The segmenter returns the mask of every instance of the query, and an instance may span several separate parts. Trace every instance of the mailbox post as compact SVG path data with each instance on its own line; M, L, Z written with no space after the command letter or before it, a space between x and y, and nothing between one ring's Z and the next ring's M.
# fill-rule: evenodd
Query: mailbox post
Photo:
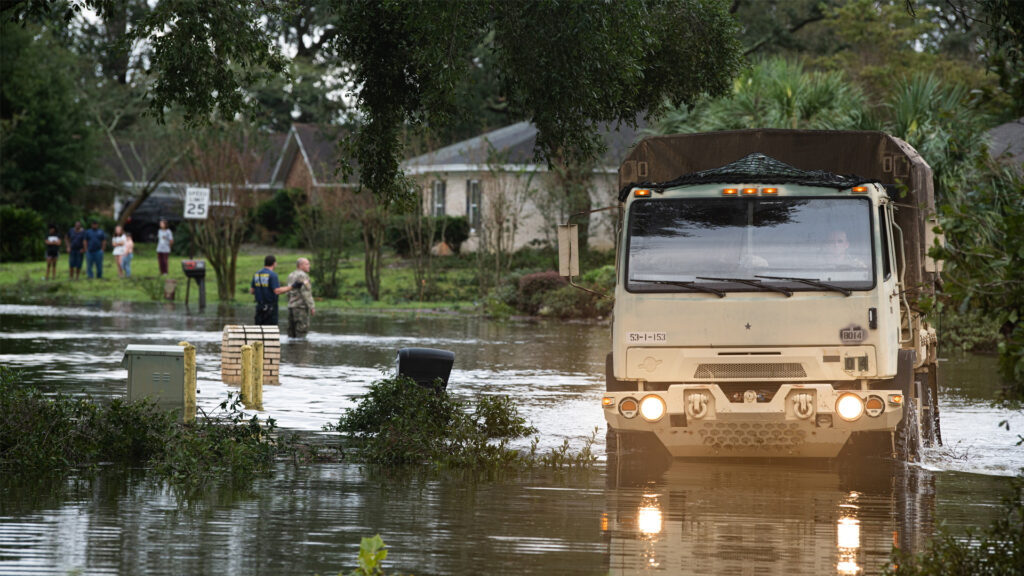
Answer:
M188 305L190 288L192 281L196 282L199 294L199 311L205 310L206 304L205 277L205 260L182 260L181 263L183 272L186 277L186 293L185 304L187 309Z

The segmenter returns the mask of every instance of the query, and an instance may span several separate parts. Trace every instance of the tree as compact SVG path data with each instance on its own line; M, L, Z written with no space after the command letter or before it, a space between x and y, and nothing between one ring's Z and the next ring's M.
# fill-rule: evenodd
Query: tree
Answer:
M639 112L657 113L666 102L693 103L702 93L721 93L741 66L735 26L723 3L693 0L590 3L566 0L541 3L503 2L346 2L338 9L338 59L350 64L362 121L349 144L364 185L386 203L409 200L409 188L402 185L400 166L402 151L401 128L407 123L428 122L432 127L448 123L457 107L454 89L467 74L466 58L492 30L495 69L511 105L538 126L537 153L548 160L557 152L575 161L595 157L602 145L596 131L600 122L634 123Z
M483 268L487 257L493 260L493 286L500 286L503 274L511 267L511 256L515 249L516 237L528 200L536 194L532 186L536 171L525 168L508 171L508 153L498 151L490 142L486 142L488 179L480 185L490 188L481 194L481 219L478 231L479 242L476 256L478 261L481 295L486 294L486 282Z
M77 59L58 45L51 34L32 25L23 26L0 21L0 202L33 209L48 218L65 222L75 210L72 199L85 185L94 157L94 133L88 122L87 110L76 96L73 77L69 73L77 68Z
M292 4L290 10L268 14L267 26L271 34L278 38L278 42L295 54L288 63L288 74L273 77L264 84L253 88L253 94L259 105L257 121L261 125L285 132L292 122L326 124L338 124L347 109L341 96L346 87L343 66L332 55L332 47L339 30L334 24L335 8L330 0L307 0Z
M242 123L217 123L193 132L184 162L191 182L210 189L210 204L209 217L205 220L191 221L191 233L197 247L205 255L217 277L218 297L223 304L235 300L237 254L248 227L251 212L255 204L255 193L248 185L265 151L263 143L252 128Z
M978 60L984 69L995 73L1004 98L996 98L1000 105L992 108L1005 120L1015 119L1024 113L1024 21L1024 11L1017 0L903 0L906 12L913 17L920 19L935 15L940 17L939 27L942 31L938 36L947 49ZM978 88L971 82L973 90Z
M296 225L303 243L312 251L312 261L311 274L314 280L313 287L317 295L329 298L337 298L339 291L338 271L348 234L347 224L357 217L355 206L351 199L351 193L344 190L320 191L307 201L297 197L296 206Z
M148 94L151 112L162 121L168 108L177 105L189 125L204 124L216 113L223 119L233 119L240 111L252 111L254 106L246 89L286 72L286 62L264 22L266 15L281 14L288 5L262 0L241 0L233 2L214 0L181 1L177 0L161 0L127 33L126 42L145 41L150 48L145 71L152 79ZM121 16L125 0L18 0L4 4L0 15L6 23L22 23L61 12L67 20L87 9L93 10L104 21L110 23Z
M672 133L754 128L820 129L857 129L869 126L867 101L858 86L850 81L840 72L822 72L808 71L799 61L776 57L760 61L741 75L734 84L731 96L706 100L698 105L692 112L684 109L671 109L656 125L655 130L660 133Z

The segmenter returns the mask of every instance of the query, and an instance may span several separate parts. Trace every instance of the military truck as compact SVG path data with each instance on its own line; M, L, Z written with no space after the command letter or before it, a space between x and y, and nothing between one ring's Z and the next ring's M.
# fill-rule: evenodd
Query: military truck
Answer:
M931 168L907 142L880 132L768 130L764 129L649 137L639 142L620 165L617 212L616 283L603 408L608 426L609 452L641 437L654 437L674 457L762 457L835 458L845 450L865 450L909 461L917 459L920 445L941 442L936 373L936 333L917 306L923 297L934 294L941 270L927 252L937 237ZM559 229L560 269L572 281L579 273L577 235L571 220Z

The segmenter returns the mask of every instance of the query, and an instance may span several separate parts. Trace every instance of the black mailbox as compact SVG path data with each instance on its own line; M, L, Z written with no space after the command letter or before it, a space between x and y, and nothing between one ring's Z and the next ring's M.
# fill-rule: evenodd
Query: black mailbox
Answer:
M203 311L206 305L205 284L205 278L206 268L204 260L182 260L181 263L183 272L187 279L185 303L186 309L188 308L189 297L191 284L194 281L197 285L199 293L199 310Z
M183 272L187 278L205 278L205 260L182 260L181 263Z
M437 379L441 381L440 389L446 388L454 361L454 353L450 351L425 348L404 348L398 350L397 363L398 374L409 377L419 385L433 388Z

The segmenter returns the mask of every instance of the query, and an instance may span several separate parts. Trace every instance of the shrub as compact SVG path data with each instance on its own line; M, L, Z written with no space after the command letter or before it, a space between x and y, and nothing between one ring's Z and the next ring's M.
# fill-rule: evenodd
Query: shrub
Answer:
M256 416L247 418L237 397L231 395L220 406L220 412L188 424L178 424L176 415L160 409L150 401L128 402L117 399L104 406L94 403L88 398L72 398L61 395L48 397L36 389L24 385L22 373L0 365L0 473L9 474L61 475L72 469L88 470L103 462L131 465L149 465L173 486L193 491L216 479L230 481L236 485L250 480L257 474L269 471L277 454L294 448L274 438L275 424L271 418L262 425Z
M523 437L536 432L518 413L517 408L508 398L482 398L472 410L443 389L438 391L418 385L410 379L401 376L374 382L355 408L346 411L337 424L327 428L342 432L356 443L355 456L363 461L384 465L432 463L441 466L460 468L474 468L482 466L508 466L520 461L521 455L507 447L507 439Z
M117 399L104 408L85 400L60 395L50 398L33 388L23 386L22 373L0 365L0 470L12 474L26 473L31 474L61 473L73 468L88 468L105 461L135 463L147 460L160 452L163 438L170 433L172 419L149 402L127 403Z
M470 227L466 217L443 216L441 217L427 217L434 219L435 237L430 240L425 248L428 249L443 239L457 254L460 250L462 243L468 239ZM411 256L411 243L404 223L405 215L396 215L391 217L385 233L385 245L392 249L402 258Z
M524 275L519 280L519 286L516 307L520 310L529 314L537 314L543 305L543 301L545 293L567 286L567 281L555 271L550 271Z
M0 206L0 261L10 262L19 261L42 260L44 256L44 237L47 230L42 218L39 214L30 209L23 209L8 205Z
M273 197L258 204L254 212L254 222L274 235L276 245L281 245L282 241L297 244L296 235L296 204L305 204L305 192L295 189L278 190Z
M277 455L287 446L275 438L276 422L270 417L262 424L257 416L248 417L242 409L240 395L230 394L219 406L219 411L212 416L205 415L194 422L174 427L154 464L154 469L174 486L193 491L214 480L227 480L236 485L246 484L257 475L270 471Z

